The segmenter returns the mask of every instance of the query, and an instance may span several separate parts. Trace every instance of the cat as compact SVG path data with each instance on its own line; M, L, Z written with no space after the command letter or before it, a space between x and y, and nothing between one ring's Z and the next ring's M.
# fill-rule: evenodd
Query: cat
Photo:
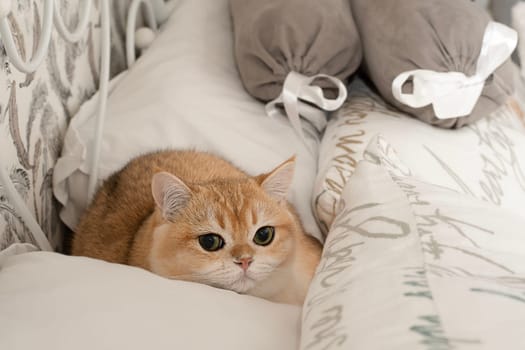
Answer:
M294 175L295 157L290 158L268 173L256 176L250 176L223 159L208 153L193 151L164 151L144 155L134 159L104 182L80 221L73 238L72 254L140 267L167 278L201 283L282 303L302 305L321 255L321 245L316 239L306 234L294 209L286 199Z

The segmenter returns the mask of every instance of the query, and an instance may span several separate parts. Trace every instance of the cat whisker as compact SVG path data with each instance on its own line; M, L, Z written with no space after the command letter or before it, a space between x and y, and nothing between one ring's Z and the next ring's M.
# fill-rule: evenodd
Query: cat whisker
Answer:
M173 280L177 280L190 281L196 277L194 274L182 274L178 275L164 276L165 278Z
M210 275L215 275L219 276L221 274L219 273L220 269L204 272L197 272L189 274L182 274L167 276L167 278L172 279L181 279L186 280L184 279L190 278L192 279L206 277Z
M201 273L198 275L201 277L213 276L214 277L221 277L225 275L231 275L231 271L230 270L221 268L222 269L218 269Z
M230 283L236 280L238 276L233 269L229 269L221 267L212 270L196 272L192 274L180 275L173 275L174 279L189 279L193 281L197 280L202 283L205 283L215 285L225 285Z
M199 283L206 284L211 286L220 288L224 288L227 283L226 281L221 281L220 279L207 277L207 276L191 274L183 274L179 275L169 276L167 278L171 280L177 281L181 281Z

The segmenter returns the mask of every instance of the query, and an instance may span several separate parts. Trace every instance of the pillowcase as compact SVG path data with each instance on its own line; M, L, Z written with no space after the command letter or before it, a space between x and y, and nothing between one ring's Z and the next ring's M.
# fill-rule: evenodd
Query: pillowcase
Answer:
M225 158L253 175L268 171L294 154L297 158L295 175L289 199L295 206L307 231L317 237L321 238L310 204L316 170L317 159L309 151L308 146L316 147L316 140L308 139L306 144L299 138L286 120L267 116L263 105L249 96L244 89L238 75L233 56L232 30L227 0L182 0L178 5L151 46L116 84L108 100L99 170L100 181L121 168L131 159L147 152L170 148L209 151ZM53 180L55 196L63 205L60 216L70 228L74 229L88 203L86 187L93 149L95 107L87 103L84 109L73 118L65 138L63 152L56 166Z
M236 62L245 88L254 97L264 101L269 101L278 97L283 89L283 85L289 73L294 72L307 76L313 76L321 73L344 80L356 71L361 61L362 55L360 41L348 2L344 0L326 0L321 2L316 0L230 0L230 4L234 28ZM334 85L326 80L319 80L315 83L324 88L327 95L335 96Z
M365 66L369 76L383 97L399 109L427 123L446 128L458 128L488 115L506 102L513 91L513 75L516 71L509 58L516 45L516 33L504 26L491 24L489 33L485 35L490 19L485 10L470 1L444 0L389 0L350 0L362 42ZM407 79L407 84L401 93L406 103L419 97L423 100L429 97L434 106L426 106L430 101L416 107L400 102L395 93L395 87ZM402 77L401 73L412 72ZM414 74L415 70L426 70ZM448 114L447 119L439 119Z
M294 349L298 346L300 307L273 303L260 299L202 285L165 279L141 269L86 258L65 256L54 253L35 252L10 257L0 268L0 349L78 350L109 349L212 349L218 347L228 349Z
M323 230L327 232L333 220L342 190L358 164L363 158L366 146L375 135L380 134L385 136L412 170L415 177L427 182L450 188L486 201L523 215L522 209L525 204L525 128L523 116L525 98L522 83L516 80L517 94L505 106L473 124L457 130L449 130L431 127L389 107L361 81L356 80L349 89L351 93L347 102L329 121L320 149L319 170L314 193L314 206Z
M523 232L525 218L474 197L419 180L410 175L410 170L398 160L392 147L385 140L377 139L370 143L365 161L360 162L343 191L338 213L325 243L323 256L309 291L303 310L301 349L317 350L330 348L375 350L394 349L460 348L471 349L524 349L523 326L525 322L525 238Z

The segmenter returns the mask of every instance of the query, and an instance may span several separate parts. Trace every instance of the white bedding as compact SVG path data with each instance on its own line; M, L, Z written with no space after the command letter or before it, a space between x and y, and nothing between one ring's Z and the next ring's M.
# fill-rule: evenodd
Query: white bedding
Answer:
M297 348L300 323L300 307L272 303L261 299L237 294L199 284L168 280L137 268L78 257L69 257L58 254L37 252L13 256L0 266L0 350L26 350L31 349L54 350L108 350L124 349L128 350L163 349L266 349L288 350Z
M525 317L525 251L523 247L525 220L522 216L472 196L418 179L398 157L390 144L381 138L374 138L344 188L326 241L322 259L302 310L297 307L282 305L197 284L168 280L136 268L83 258L47 253L28 253L6 259L0 267L0 349L98 349L183 348L206 349L219 346L230 349L361 349L366 350L401 349L524 349L523 328Z
M323 258L302 311L297 307L282 305L201 285L164 279L139 269L89 259L46 253L28 253L0 260L0 349L273 349L480 349L524 349L525 341L522 330L525 323L525 260L523 228L525 224L525 129L517 109L509 105L490 118L460 130L439 130L391 110L360 81L351 86L348 104L330 121L321 145L319 165L285 119L269 119L262 104L250 98L242 86L234 62L227 0L182 0L151 47L130 70L115 80L109 102L101 155L99 182L137 155L165 148L194 148L215 152L252 174L265 172L295 153L299 157L290 200L295 204L308 232L323 240L314 212L321 223L327 240ZM72 120L53 178L55 195L64 206L60 217L73 230L87 204L87 189L94 129L95 96ZM389 142L374 137L381 132Z
M481 199L417 179L396 155L394 149L385 140L375 138L367 149L366 161L360 162L342 192L336 215L326 240L322 260L308 294L303 311L301 349L309 350L326 349L402 350L409 349L498 349L517 350L525 348L525 217Z

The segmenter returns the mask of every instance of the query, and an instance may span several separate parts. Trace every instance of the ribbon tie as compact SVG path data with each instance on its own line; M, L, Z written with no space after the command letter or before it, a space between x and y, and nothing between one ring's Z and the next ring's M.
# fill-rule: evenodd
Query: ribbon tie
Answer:
M284 110L293 128L305 144L312 154L316 154L314 149L308 144L301 121L301 117L307 121L307 132L317 140L317 136L323 131L327 124L326 111L334 111L341 107L347 96L347 91L345 85L338 79L329 75L321 74L309 77L292 71L287 76L284 82L282 92L279 97L269 102L265 107L268 115L272 117L278 116L282 116L282 108L279 107L284 105ZM324 97L322 88L310 84L315 80L321 78L329 81L338 89L338 96L334 99L329 99Z
M466 116L471 114L482 92L487 78L510 57L517 45L518 36L516 31L502 24L495 22L490 22L485 31L480 55L477 62L476 73L470 77L460 72L437 72L429 70L414 70L402 73L393 80L392 87L393 96L400 102L413 108L420 108L432 104L437 119L446 119ZM413 81L413 92L410 94L402 92L402 87L411 77Z

